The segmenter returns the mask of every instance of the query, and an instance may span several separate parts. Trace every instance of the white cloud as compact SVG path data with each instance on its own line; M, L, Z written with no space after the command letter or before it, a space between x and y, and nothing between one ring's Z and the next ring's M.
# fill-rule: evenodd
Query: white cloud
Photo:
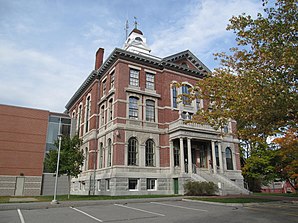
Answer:
M167 27L161 27L156 30L153 42L151 45L152 53L158 54L163 57L184 50L189 49L197 54L212 54L215 48L220 48L220 45L224 45L224 40L230 42L233 37L231 32L226 31L226 27L232 15L238 15L244 12L253 15L260 11L260 3L243 0L224 1L212 0L203 0L201 1L197 1L196 4L187 6L188 8L188 14L178 19L175 26Z
M65 63L57 58L51 56L37 51L33 49L20 49L8 42L0 48L0 65L1 69L0 86L0 102L6 104L22 105L25 106L57 111L63 111L65 105L82 81L86 74L81 75L83 72L79 70L74 66Z

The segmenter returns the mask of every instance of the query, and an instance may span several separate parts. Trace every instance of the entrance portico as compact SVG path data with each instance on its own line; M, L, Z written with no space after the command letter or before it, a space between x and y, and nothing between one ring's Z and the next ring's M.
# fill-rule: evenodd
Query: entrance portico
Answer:
M184 173L196 173L196 168L203 169L209 169L213 173L224 173L224 164L222 150L221 142L213 140L207 140L199 139L188 137L180 137L170 140L170 172L183 174Z

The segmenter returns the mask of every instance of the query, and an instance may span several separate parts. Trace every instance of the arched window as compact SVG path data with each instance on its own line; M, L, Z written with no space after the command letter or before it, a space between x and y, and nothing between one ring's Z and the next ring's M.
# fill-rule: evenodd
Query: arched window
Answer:
M112 108L113 104L113 99L110 99L109 102L109 120L110 122L113 118L113 106Z
M172 94L173 108L177 108L177 90L176 86L172 86Z
M155 101L151 100L146 100L146 121L155 122Z
M78 116L77 121L77 132L80 137L81 134L81 130L80 132L81 127L82 117L82 104L80 104L78 110L77 118Z
M101 141L99 151L99 166L98 164L99 168L101 168L103 167L103 144Z
M85 122L85 132L88 132L89 130L89 121L90 115L91 105L90 101L91 103L91 96L88 96L86 100L86 107Z
M233 170L233 166L232 153L230 148L228 146L226 149L226 160L227 170Z
M134 119L138 119L138 100L140 100L136 97L132 97L134 96L130 97L129 98L129 118Z
M108 139L108 155L107 153L108 157L107 164L108 167L111 166L112 151L112 144L111 139Z
M137 149L138 144L137 139L133 137L128 140L128 165L132 166L136 166L137 165L137 161L138 147Z
M146 166L154 166L155 162L155 144L153 140L150 139L146 141L145 152L145 160Z
M182 88L182 95L183 93L182 98L183 105L191 105L191 101L189 97L185 96L190 94L189 89L190 87L187 85L183 85Z

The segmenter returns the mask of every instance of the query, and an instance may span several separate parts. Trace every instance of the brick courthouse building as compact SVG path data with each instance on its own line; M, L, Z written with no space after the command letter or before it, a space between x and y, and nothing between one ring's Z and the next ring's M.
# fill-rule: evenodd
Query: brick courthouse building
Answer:
M200 100L189 102L178 103L177 95L188 92L188 87L193 86L210 71L201 61L188 50L163 58L159 58L150 54L150 49L142 32L136 28L129 34L123 49L116 48L103 63L104 49L100 48L96 54L95 68L66 105L67 110L72 118L76 119L76 131L83 140L82 149L85 155L85 159L82 171L78 178L72 178L71 194L121 195L146 194L184 194L183 184L190 179L201 181L212 181L219 185L221 194L231 194L248 193L243 187L243 178L241 174L238 141L232 134L236 130L234 121L230 123L225 127L226 136L221 137L220 132L207 125L191 124L185 124L184 120L190 119L197 110L209 105L205 102ZM181 82L186 85L178 89L172 85L176 82Z

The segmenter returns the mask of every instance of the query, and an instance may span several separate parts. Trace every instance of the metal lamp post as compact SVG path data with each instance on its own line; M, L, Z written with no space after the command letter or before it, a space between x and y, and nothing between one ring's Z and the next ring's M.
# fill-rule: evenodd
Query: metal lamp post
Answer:
M62 134L59 134L58 137L59 142L58 153L57 163L56 172L55 184L54 193L54 198L51 202L51 204L57 204L59 203L56 198L57 192L58 175L59 168L60 154L61 144L62 138Z

